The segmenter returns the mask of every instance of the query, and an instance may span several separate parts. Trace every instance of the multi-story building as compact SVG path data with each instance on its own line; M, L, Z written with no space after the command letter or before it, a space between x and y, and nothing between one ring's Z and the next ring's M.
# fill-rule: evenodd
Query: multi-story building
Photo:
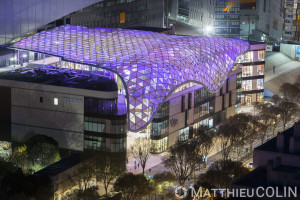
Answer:
M240 0L229 0L231 1L225 0L216 0L216 4L214 8L214 26L213 24L214 30L213 29L214 33L215 36L226 37L232 37L239 38L240 34Z
M284 187L289 187L293 188L298 187L296 189L300 186L299 176L300 168L300 124L298 121L294 126L281 133L278 133L277 137L273 138L262 145L254 149L253 156L253 162L255 169L251 172L233 183L233 187L240 188L255 188L259 187L266 188L271 186L279 188L277 195L280 195L282 197L283 194L287 194ZM297 189L295 194L297 198L292 199L299 199L299 192ZM287 199L288 195L287 197L283 199Z
M250 47L247 53L242 55L237 58L235 68L242 68L242 73L240 78L241 82L241 88L238 90L239 98L241 98L241 105L251 105L257 101L262 101L264 96L264 79L265 57L265 43L250 42Z
M255 31L256 17L256 12L255 8L251 8L247 9L241 9L240 12L240 38L242 39L249 40L249 36L252 35L253 31L254 29Z
M26 134L34 132L53 136L60 143L61 147L77 150L90 149L113 151L121 151L125 149L126 139L126 130L136 132L142 131L149 126L150 136L157 152L163 151L175 142L177 138L186 139L187 135L191 133L201 125L213 127L228 116L233 115L238 107L238 90L241 85L242 69L238 68L231 72L237 57L249 49L249 43L244 40L209 37L171 36L154 32L120 29L90 28L75 26L63 26L41 32L17 42L9 47L19 51L20 57L28 51L60 57L57 62L52 63L50 67L42 68L44 61L39 65L11 71L2 75L1 84L9 99L8 104L1 109L11 108L11 118L13 138L19 141L26 139ZM257 47L251 45L250 50L256 51ZM256 58L257 53L246 53ZM181 49L190 49L182 53ZM48 37L55 38L48 41ZM196 85L193 82L204 86ZM29 114L30 118L25 116Z
M299 20L300 5L298 0L257 0L257 17L258 19L256 29L261 32L262 38L264 40L274 40L278 42L285 41L300 41L300 36L299 29L300 25Z
M95 71L92 76L85 70L88 70L79 64L65 63L59 68L55 66L42 68L34 67L21 68L21 70L0 73L0 86L3 102L0 108L3 114L4 120L9 121L11 125L11 137L13 142L24 142L34 134L41 134L49 136L56 140L59 144L59 148L81 151L85 149L90 149L113 152L123 152L126 148L126 123L127 111L124 98L118 96L118 90L114 76L111 72ZM63 68L65 64L73 70ZM75 70L80 68L83 70Z
M113 28L136 27L142 26L157 27L164 27L164 1L158 0L108 0L91 5L80 10L70 15L70 24L83 26L90 27L108 27Z
M215 0L205 0L201 1L195 0L174 0L172 6L172 7L169 18L173 20L174 20L185 23L194 27L197 29L202 30L203 34L208 34L207 29L213 28L212 27L212 22L214 19L214 10Z

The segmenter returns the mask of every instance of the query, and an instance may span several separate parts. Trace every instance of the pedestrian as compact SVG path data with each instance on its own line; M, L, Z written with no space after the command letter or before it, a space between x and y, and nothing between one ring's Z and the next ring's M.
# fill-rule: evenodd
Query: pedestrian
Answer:
M273 73L275 73L275 66L273 66Z
M136 159L134 162L134 165L136 165Z
M138 170L139 168L139 162L138 164Z
M134 167L134 170L136 170L137 166L136 168L136 164Z

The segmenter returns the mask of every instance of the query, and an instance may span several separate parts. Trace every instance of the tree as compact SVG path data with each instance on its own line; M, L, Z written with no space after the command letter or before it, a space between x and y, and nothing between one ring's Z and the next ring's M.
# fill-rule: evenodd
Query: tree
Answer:
M47 136L41 135L34 135L28 140L25 143L27 147L28 157L30 159L33 166L32 168L36 171L37 171L56 162L60 160L60 156L58 147L58 143L52 138Z
M17 199L23 196L27 197L25 199L47 200L53 198L51 191L51 182L52 184L50 177L45 175L24 175L21 170L19 170L15 172L10 174L3 178L1 182L2 188L2 192L4 193L6 197L5 199Z
M136 174L130 173L126 173L119 177L118 177L114 184L114 188L116 191L120 191L124 200L135 200L142 199L142 197L148 193L149 185L149 180L148 182L144 175L140 174L134 175Z
M166 192L171 185L171 182L173 182L177 180L175 176L170 172L162 172L155 174L153 177L153 181L154 181L158 191L161 192L162 192L163 197L165 196Z
M206 188L230 188L231 185L234 181L248 173L250 171L246 168L245 168L241 162L239 162L228 160L221 160L215 162L211 165L206 173L200 175L199 178L198 185L199 185Z
M168 155L163 158L163 162L165 166L166 167L170 169L173 174L176 178L178 182L183 187L186 181L192 173L196 170L196 166L200 163L201 163L203 159L203 155L199 154L199 146L202 146L195 140L189 140L191 141L181 142L177 142L176 144L169 148L169 150Z
M299 111L299 109L298 105L293 102L288 101L284 100L278 104L278 113L283 124L284 128L285 131L286 127L286 124L291 121L292 117Z
M270 103L256 103L256 106L259 114L258 119L260 123L259 123L257 127L258 127L257 134L261 141L261 144L263 144L265 139L267 135L267 132L269 128L270 126L271 128L274 118L272 109L275 107Z
M200 149L200 155L203 155L206 159L213 146L213 140L212 133L209 129L209 128L205 126L201 126L197 129L196 129L194 137L201 145L199 145ZM206 162L203 163L206 164Z
M226 123L229 123L231 127L230 137L231 141L231 144L235 149L237 153L237 157L239 158L241 151L241 150L245 143L245 139L251 127L249 126L250 120L251 122L252 117L246 114L242 113L241 113L230 117Z
M221 148L221 156L223 160L228 160L229 158L230 152L232 151L231 138L231 132L233 127L228 123L225 123L221 125L218 130L218 137Z
M281 86L279 90L288 101L297 102L299 100L300 96L300 90L295 84L285 83L282 85Z
M270 109L272 120L271 126L272 130L272 136L275 137L275 131L278 127L280 123L281 119L280 121L279 114L279 108L276 106L272 105Z
M136 159L141 166L144 174L145 169L147 161L148 161L151 156L152 156L150 152L151 152L152 146L151 148L150 140L146 138L137 138L134 145L132 145L129 151L130 155L132 155L132 157Z
M249 126L250 128L246 136L246 140L247 140L250 146L250 152L252 152L253 148L253 144L255 141L257 137L259 128L260 128L260 122L256 119L258 118L252 117L250 123L249 121Z
M100 156L102 157L97 157L96 172L98 182L99 180L104 186L106 195L108 192L108 188L112 181L116 179L116 178L124 173L126 169L125 163L120 162L120 160L117 160L115 159L111 156Z
M94 160L84 160L83 162L82 160L82 165L83 166L79 167L77 177L76 179L78 183L79 187L80 190L84 192L93 185L90 183L94 181L92 180L96 178L96 169L95 162L92 161Z
M28 157L27 148L28 147L24 144L25 145L18 146L14 148L12 154L11 158L11 162L20 167L21 167L22 170L24 170L25 163Z

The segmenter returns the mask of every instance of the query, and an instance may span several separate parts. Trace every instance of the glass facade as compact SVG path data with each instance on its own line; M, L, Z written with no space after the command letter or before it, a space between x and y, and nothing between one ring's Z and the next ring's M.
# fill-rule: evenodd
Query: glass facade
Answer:
M99 99L95 98L85 97L84 102L84 109L85 113L104 114L116 114L118 109L117 106L117 99L108 100L104 99Z
M210 118L207 118L198 122L193 125L193 130L195 130L199 129L199 128L204 126L209 128L213 128L214 126L214 119L212 117L208 117Z
M112 120L111 123L111 128L110 132L113 134L126 134L127 130L127 120L125 119L123 120Z
M93 132L102 133L106 132L106 126L105 122L106 123L104 119L102 119L91 117L86 117L85 115L84 120L84 130L87 131Z
M157 140L150 140L151 144L153 154L154 153L160 153L166 151L168 148L168 136L161 139Z
M85 135L84 138L84 148L86 149L102 151L106 151L106 138L101 137L97 136Z
M251 91L252 89L252 80L243 80L242 83L242 87L243 91Z
M204 88L201 88L201 89L194 92L194 103L195 105L203 101L207 100L207 99L215 96L215 94L214 93L210 93L209 91Z
M196 119L206 116L206 115L214 113L215 107L215 100L208 102L205 103L194 107L194 119Z
M216 5L214 8L214 14L215 18L214 23L214 35L224 37L239 37L240 31L240 0L216 0Z
M184 128L180 130L179 131L179 141L184 141L189 139L189 127L185 127L187 128Z
M151 127L151 135L154 136L158 136L162 135L166 133L168 133L169 121L169 119L166 120L161 122L152 122Z
M163 103L156 113L155 112L154 118L162 118L168 116L169 116L169 102L164 102L166 103Z

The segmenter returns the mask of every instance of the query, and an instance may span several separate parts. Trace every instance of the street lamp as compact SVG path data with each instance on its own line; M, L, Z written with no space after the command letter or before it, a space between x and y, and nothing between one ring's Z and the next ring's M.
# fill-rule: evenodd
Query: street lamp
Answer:
M213 27L211 26L207 26L205 29L207 33L208 36L213 30Z

